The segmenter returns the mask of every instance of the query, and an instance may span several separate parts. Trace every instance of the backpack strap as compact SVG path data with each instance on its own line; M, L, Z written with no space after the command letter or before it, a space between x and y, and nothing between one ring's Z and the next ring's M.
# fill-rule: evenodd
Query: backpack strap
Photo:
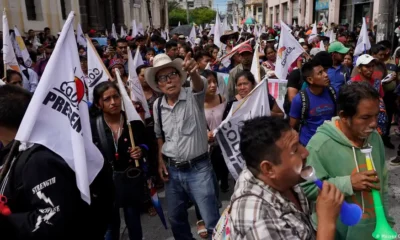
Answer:
M96 119L96 125L97 131L99 138L100 144L104 154L106 155L108 162L112 163L114 158L113 159L113 155L110 151L109 145L107 139L105 132L105 128L102 115L98 115Z
M335 90L332 86L328 86L328 90L329 90L328 92L330 96L332 101L333 101L334 105L334 116L336 116L337 115L336 110L336 106L337 98Z
M159 97L157 104L158 116L159 125L161 132L163 141L165 142L165 134L163 130L162 118L161 105L162 100L163 96Z
M309 102L309 98L306 89L302 89L304 90L299 91L300 95L301 105L301 116L299 130L300 132L301 127L305 125L306 123L306 119L308 116L309 107L310 103Z

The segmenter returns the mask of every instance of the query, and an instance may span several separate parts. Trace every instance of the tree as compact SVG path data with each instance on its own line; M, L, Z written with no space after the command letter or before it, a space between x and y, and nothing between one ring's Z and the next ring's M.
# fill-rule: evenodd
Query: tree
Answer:
M190 11L190 15L193 20L196 24L204 24L209 23L213 20L214 20L217 12L207 7L199 7L201 8L196 8Z
M168 1L168 11L169 13L173 11L174 10L178 9L182 9L179 2L175 1Z
M182 23L185 23L186 21L186 11L184 9L180 9L179 8L175 9L170 12L169 13L169 22L170 26L177 26L179 21Z

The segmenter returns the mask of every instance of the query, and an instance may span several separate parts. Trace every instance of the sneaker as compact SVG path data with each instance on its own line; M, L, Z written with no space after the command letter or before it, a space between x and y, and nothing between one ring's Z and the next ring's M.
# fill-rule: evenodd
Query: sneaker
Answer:
M400 165L400 156L397 156L397 157L390 161L391 165Z

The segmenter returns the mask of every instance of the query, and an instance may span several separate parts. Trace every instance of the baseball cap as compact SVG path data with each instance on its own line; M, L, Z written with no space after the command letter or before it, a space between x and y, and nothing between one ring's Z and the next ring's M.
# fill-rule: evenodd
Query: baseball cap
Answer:
M312 48L310 52L310 55L313 56L314 56L320 52L323 51L322 49L318 48Z
M305 39L303 38L301 38L297 41L300 43L304 43L305 41Z
M342 54L346 54L349 50L349 48L347 48L340 42L336 41L332 43L331 43L328 49L329 54L330 53L337 52Z
M364 54L362 55L357 58L356 65L357 67L361 65L367 65L372 61L376 60L375 58L368 54Z
M240 54L244 52L248 52L253 53L253 49L252 49L251 45L247 44L242 45L238 50L239 55Z

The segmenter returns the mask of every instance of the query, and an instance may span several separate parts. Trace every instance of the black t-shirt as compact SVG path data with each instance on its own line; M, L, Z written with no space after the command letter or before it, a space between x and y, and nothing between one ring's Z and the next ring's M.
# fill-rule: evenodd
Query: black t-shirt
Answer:
M296 88L299 92L301 89L302 85L304 81L302 78L301 71L300 69L294 69L290 74L288 78L287 87L287 88L291 87L292 88ZM285 113L288 115L290 108L291 103L288 98L288 90L285 95L284 105L283 105Z

